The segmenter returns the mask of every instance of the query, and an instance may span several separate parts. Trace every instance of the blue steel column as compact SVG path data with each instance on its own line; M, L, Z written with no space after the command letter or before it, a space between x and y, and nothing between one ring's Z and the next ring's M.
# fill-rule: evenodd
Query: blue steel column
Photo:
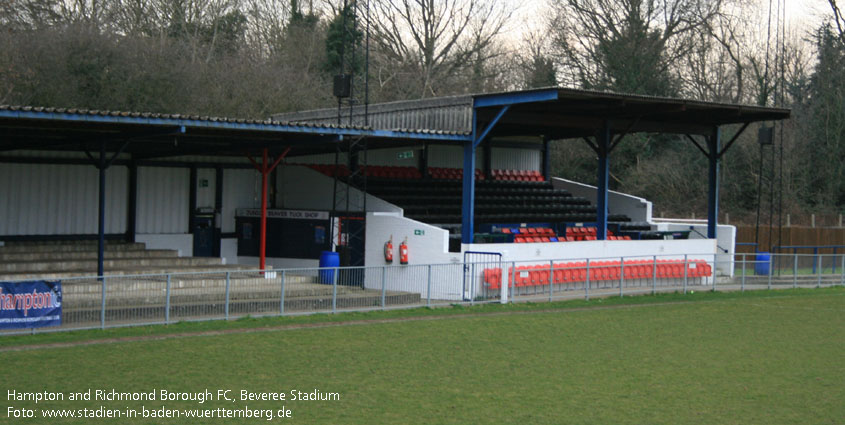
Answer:
M550 142L548 137L544 136L543 139L542 162L542 173L545 181L549 181L551 177L550 172Z
M475 170L475 149L472 141L464 142L463 161L463 180L462 203L462 243L468 244L473 242L474 228Z
M106 172L107 166L106 162L105 143L101 142L100 146L99 161L98 167L99 175L98 226L98 269L97 273L101 278L104 274L104 255L105 233L105 200L106 194L105 190L106 180Z
M608 199L609 159L609 146L611 142L611 136L610 123L606 120L598 133L596 139L598 150L598 165L597 188L596 198L597 230L597 234L596 238L599 240L605 240L607 235Z
M709 170L708 181L709 185L708 198L708 213L707 236L712 239L716 238L717 234L718 207L719 193L719 152L721 147L720 128L717 126L713 128L712 134L708 137L709 153Z

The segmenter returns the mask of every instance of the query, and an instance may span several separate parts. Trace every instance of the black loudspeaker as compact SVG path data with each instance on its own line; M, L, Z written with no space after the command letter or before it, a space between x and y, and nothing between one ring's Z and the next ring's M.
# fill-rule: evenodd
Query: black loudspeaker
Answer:
M334 75L333 86L333 92L335 97L340 98L348 98L351 93L351 75L349 74Z
M774 127L761 127L758 131L758 143L761 145L772 145L774 138Z

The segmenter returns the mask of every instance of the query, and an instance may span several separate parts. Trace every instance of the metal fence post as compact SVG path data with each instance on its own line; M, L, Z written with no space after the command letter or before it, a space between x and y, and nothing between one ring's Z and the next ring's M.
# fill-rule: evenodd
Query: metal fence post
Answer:
M688 277L687 268L688 256L686 253L684 256L684 265L683 286L683 293L686 294L687 292ZM714 265L714 270L715 268L715 263Z
M106 296L106 286L107 278L102 276L101 281L101 310L100 315L101 329L105 329L105 323L106 317L105 319Z
M842 286L845 286L845 254L842 254L842 267L839 269L842 270L842 277L840 280L840 281L842 284Z
M844 286L845 286L845 254L843 254L841 258L841 285Z
M652 295L656 295L657 270L657 262L656 255L654 255L653 258L652 282Z
M624 277L625 266L624 261L624 257L620 257L620 298L623 297Z
M474 305L474 300L476 295L475 292L476 275L475 270L476 272L476 265L474 261L470 268L470 306Z
M742 255L742 261L741 282L741 290L743 293L745 289L746 273L746 255L744 252Z
M823 253L822 255L817 257L818 259L819 257L819 264L817 276L817 288L821 288L821 284L823 269Z
M169 325L170 318L170 314L171 292L171 275L168 273L166 283L166 291L165 314L165 323Z
M552 302L553 298L554 273L554 268L553 259L548 262L550 263L549 284L549 302Z
M517 291L516 288L516 268L515 261L512 261L511 268L510 281L509 283L513 289L511 293L509 294L511 298L515 297Z
M336 313L337 309L337 283L339 272L339 268L334 268L333 281L333 286L332 309L332 313Z
M226 272L225 279L225 307L224 305L225 319L227 320L229 319L230 289L230 272Z
M716 291L717 281L717 276L718 258L718 254L714 254L713 271L713 283L712 287L711 292L715 292Z
M430 264L428 265L427 282L427 307L431 307L431 293L432 271L432 265Z
M772 258L771 254L769 258L768 275L768 289L771 290L772 288L772 278L773 272L772 268L773 260L772 262Z
M286 278L286 270L282 269L284 270L281 270L281 280L280 284L281 288L280 301L280 315L284 315L285 292Z
M381 292L381 305L383 309L385 308L386 304L386 266L382 266Z
M797 279L798 263L798 259L797 252L794 253L793 272L793 287L797 287Z
M586 259L586 273L585 292L585 300L589 300L590 275L590 258Z

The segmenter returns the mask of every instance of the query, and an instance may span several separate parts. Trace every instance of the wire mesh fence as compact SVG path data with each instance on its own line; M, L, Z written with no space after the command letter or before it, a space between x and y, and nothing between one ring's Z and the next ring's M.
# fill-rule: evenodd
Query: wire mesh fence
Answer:
M733 258L710 254L695 254L664 256L636 256L528 261L504 261L499 253L480 253L493 255L468 256L461 263L363 267L305 268L277 270L234 270L209 272L62 278L62 323L60 327L25 330L32 332L172 323L183 321L230 319L246 316L285 315L355 311L511 301L550 301L581 298L651 294L668 291L685 293L691 290L742 290L845 285L845 254L737 254ZM18 330L0 330L0 334L22 333Z

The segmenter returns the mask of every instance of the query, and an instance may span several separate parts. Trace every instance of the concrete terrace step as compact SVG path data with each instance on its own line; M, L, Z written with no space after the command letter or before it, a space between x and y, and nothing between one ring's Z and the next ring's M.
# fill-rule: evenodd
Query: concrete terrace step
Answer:
M117 278L126 275L140 275L144 274L165 275L169 273L193 273L197 272L208 273L225 273L227 270L233 272L247 270L254 270L256 266L234 265L226 265L221 264L212 266L211 265L197 266L170 266L166 267L158 266L146 266L123 270L109 270L107 267L104 272L107 277L113 277ZM84 277L96 277L96 266L90 269L83 269L40 272L0 272L0 281L12 281L34 279L44 279L51 280Z
M212 257L149 257L145 258L124 258L104 260L104 269L109 270L133 270L145 267L157 266L161 267L198 266L212 266L221 264L221 259ZM0 263L0 273L13 272L48 272L58 270L70 270L97 269L97 260L68 260L64 259L54 260L38 260Z
M84 240L82 241L41 241L37 242L21 241L7 241L0 248L0 253L14 253L71 252L90 251L97 252L97 241L92 241ZM105 252L122 251L143 251L146 247L144 243L111 242L107 241L104 248Z
M60 260L96 260L98 256L96 250L92 251L26 252L16 252L6 253L0 247L0 263L5 262L47 261ZM159 258L168 257L178 257L178 250L163 250L119 250L105 251L104 256L106 260L122 259L127 258L135 258L139 259L155 257Z

